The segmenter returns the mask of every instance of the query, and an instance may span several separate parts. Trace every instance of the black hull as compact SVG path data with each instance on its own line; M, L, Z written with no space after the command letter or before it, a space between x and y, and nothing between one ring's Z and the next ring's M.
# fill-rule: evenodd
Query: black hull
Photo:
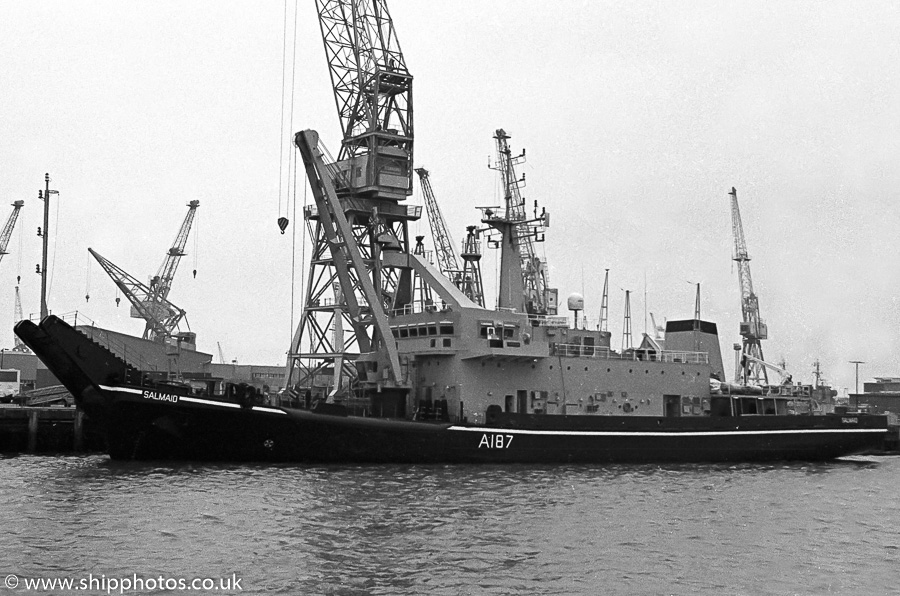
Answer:
M345 416L341 408L313 411L226 402L171 389L155 390L133 382L135 372L53 316L38 326L24 320L15 330L72 392L79 406L105 429L109 455L116 459L151 459L308 462L509 463L550 463L739 462L785 460L825 460L882 448L887 426L886 417L861 415L701 417L679 418L492 414L484 426Z

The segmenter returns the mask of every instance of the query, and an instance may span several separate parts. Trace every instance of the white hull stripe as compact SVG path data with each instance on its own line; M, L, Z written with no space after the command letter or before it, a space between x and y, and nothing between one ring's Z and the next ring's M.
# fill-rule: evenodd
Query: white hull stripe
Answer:
M178 395L179 401L220 407L240 409L242 407L238 404ZM116 387L100 385L100 389L107 391L113 391L126 393L130 393L138 395L143 395L143 390L125 387ZM270 413L287 414L282 410L268 407L254 406L251 410Z
M532 430L479 427L462 427L452 426L447 429L453 431L522 435L553 436L611 436L676 437L715 436L799 434L845 433L885 433L886 429L846 428L816 429L776 430L740 430L718 431L679 431L663 432L625 431L575 431L553 430ZM182 396L178 400L206 405L231 408L241 408L239 404ZM100 389L108 391L116 391L141 395L143 391L138 389L123 387L116 387L100 385ZM258 406L253 406L253 410L262 412L286 414L283 410Z
M641 431L575 431L553 430L531 430L496 428L458 427L454 426L447 429L451 431L462 431L514 435L569 436L652 437L691 437L714 436L759 435L817 434L830 433L886 433L885 429L836 428L830 429L763 430L700 431L645 432Z

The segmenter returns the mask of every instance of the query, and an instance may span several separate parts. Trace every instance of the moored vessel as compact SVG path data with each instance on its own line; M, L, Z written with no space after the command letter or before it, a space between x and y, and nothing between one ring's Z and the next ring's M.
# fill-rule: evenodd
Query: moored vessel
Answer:
M880 448L887 428L886 417L860 414L796 415L804 388L725 383L716 324L699 318L667 322L664 345L651 341L614 350L606 328L589 329L558 314L558 295L533 244L543 240L551 219L545 210L527 211L514 166L525 155L512 156L504 130L495 131L505 203L481 209L480 226L471 226L461 255L463 266L439 258L440 267L432 264L410 234L408 225L421 217L421 207L403 204L413 187L412 83L383 1L320 0L317 4L344 135L338 159L327 157L316 132L306 129L293 137L315 202L304 211L312 243L303 314L288 351L285 392L274 399L245 384L187 383L153 376L53 316L17 323L15 331L72 393L80 407L105 430L110 456L119 459L214 459L252 461L475 462L592 462L816 460ZM500 250L496 306L488 309L479 266L481 241ZM437 241L435 247L448 257L451 243Z

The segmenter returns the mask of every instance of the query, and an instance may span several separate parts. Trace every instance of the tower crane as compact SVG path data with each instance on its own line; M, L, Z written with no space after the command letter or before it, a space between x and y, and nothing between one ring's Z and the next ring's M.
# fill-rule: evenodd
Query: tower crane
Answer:
M24 204L24 200L17 200L11 204L13 208L0 234L0 259L9 252L6 250L20 211Z
M762 349L761 340L767 339L767 326L760 316L758 299L753 289L748 253L741 220L736 190L733 186L730 193L731 203L732 226L734 239L734 255L733 260L737 263L738 275L741 293L742 321L740 325L740 334L742 338L740 368L736 382L744 384L768 384L768 375Z
M389 266L383 263L386 252L411 255L408 222L420 218L421 207L398 204L412 193L413 141L412 75L408 72L385 0L315 0L342 134L341 148L336 161L328 163L315 131L297 132L293 141L299 150L316 204L304 209L313 249L303 310L287 356L286 388L298 383L312 386L317 378L332 377L328 399L341 399L351 390L377 386L388 393L405 382L386 316L393 309L403 309L413 302L412 274L408 266Z
M163 342L175 332L186 312L167 300L179 262L185 254L184 250L199 204L199 200L192 200L187 203L188 210L174 241L156 275L151 278L149 284L144 284L108 260L89 248L90 252L132 305L130 317L143 319L146 323L142 338L159 342Z

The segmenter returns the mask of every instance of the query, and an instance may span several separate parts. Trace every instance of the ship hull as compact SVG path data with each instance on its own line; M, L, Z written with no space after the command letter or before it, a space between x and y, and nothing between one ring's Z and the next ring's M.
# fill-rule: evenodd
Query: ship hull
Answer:
M577 416L488 412L485 424L459 424L351 416L340 406L325 404L311 410L270 407L254 403L217 399L184 389L152 387L128 381L135 376L100 347L52 316L39 326L23 320L15 330L75 396L77 404L104 429L109 455L115 459L155 459L298 462L512 463L554 463L739 462L785 460L823 460L880 449L888 426L885 417L858 414L815 416L662 417L647 416Z
M337 407L327 414L313 411L230 404L181 396L177 402L156 402L137 388L105 388L82 405L88 413L106 418L110 453L114 458L308 462L507 463L547 463L730 462L786 460L824 460L880 448L886 432L875 416L781 416L683 420L645 417L623 420L595 417L556 416L549 423L524 415L498 415L491 425L481 426L344 416Z

